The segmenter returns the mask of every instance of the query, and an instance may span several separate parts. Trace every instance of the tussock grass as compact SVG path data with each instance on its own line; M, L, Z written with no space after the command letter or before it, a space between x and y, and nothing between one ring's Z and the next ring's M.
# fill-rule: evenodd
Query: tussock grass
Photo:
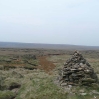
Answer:
M14 99L15 95L16 96L13 92L9 91L0 91L0 99Z
M51 98L56 99L58 99L60 96L62 99L66 99L67 93L62 93L58 87L53 83L53 76L49 75L42 71L38 70L39 71L35 71L32 73L27 73L29 74L25 75L25 80L24 78L23 83L24 89L22 86L22 89L19 89L23 91L20 91L20 95L18 95L16 99L53 99ZM25 90L22 90L23 89Z

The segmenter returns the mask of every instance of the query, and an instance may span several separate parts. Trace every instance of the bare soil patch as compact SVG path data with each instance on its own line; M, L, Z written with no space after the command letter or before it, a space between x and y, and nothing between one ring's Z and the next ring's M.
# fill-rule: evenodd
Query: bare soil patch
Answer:
M41 69L45 70L44 71L48 73L52 71L55 67L56 66L52 63L54 62L49 61L45 58L47 58L47 56L42 56L38 58L40 66L37 68Z

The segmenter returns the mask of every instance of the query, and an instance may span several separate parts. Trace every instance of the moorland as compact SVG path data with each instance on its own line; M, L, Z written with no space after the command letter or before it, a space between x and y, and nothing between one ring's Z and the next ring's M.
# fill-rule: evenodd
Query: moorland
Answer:
M75 86L71 88L68 88L68 90L58 84L57 80L65 62L68 59L71 57L75 50L71 49L72 50L64 49L47 49L41 48L43 49L37 48L13 48L0 48L0 99L99 99L99 87L97 86L93 87L87 86ZM98 77L99 77L99 50L80 50L80 51L82 54L94 69L94 70Z

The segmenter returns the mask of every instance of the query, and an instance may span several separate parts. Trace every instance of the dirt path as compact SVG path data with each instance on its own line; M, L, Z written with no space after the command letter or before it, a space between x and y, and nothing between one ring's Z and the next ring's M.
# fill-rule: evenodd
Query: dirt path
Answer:
M55 67L56 66L52 63L54 62L49 61L45 58L48 58L45 56L40 57L38 58L40 66L37 68L41 69L45 70L44 71L48 73L52 71Z

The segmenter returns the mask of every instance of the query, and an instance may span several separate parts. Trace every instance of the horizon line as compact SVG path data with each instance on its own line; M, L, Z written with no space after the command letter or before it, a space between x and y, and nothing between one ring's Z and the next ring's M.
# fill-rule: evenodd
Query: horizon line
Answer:
M54 44L50 43L39 43L27 42L20 42L8 41L0 41L0 43L14 43L27 44L42 44L46 45L44 44L53 45L63 45L76 46L83 46L88 47L86 46L91 47L99 47L99 46L89 45L82 45L70 44L62 44L58 43L60 44L52 43Z

